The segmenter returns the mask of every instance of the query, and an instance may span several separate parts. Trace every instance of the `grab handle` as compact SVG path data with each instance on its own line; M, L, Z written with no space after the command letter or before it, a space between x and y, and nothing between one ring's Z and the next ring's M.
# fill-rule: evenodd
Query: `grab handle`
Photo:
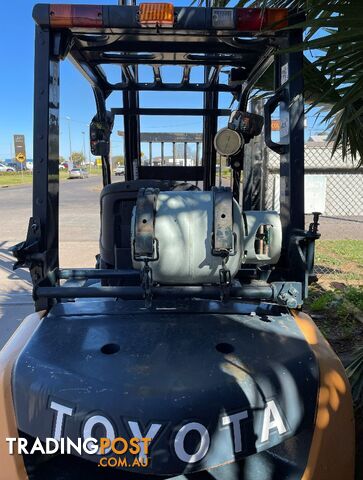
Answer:
M282 144L274 142L271 137L271 118L272 114L275 110L280 102L284 99L284 91L282 90L277 93L267 101L264 107L265 127L265 142L268 147L275 152L279 154L287 153L288 149L288 144Z

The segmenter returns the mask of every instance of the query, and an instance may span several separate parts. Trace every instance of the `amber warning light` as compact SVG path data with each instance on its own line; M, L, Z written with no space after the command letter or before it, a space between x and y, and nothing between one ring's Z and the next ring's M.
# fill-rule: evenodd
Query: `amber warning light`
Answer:
M155 27L159 26L166 27L173 27L174 23L174 8L173 4L167 3L141 3L139 9L139 21L142 27Z

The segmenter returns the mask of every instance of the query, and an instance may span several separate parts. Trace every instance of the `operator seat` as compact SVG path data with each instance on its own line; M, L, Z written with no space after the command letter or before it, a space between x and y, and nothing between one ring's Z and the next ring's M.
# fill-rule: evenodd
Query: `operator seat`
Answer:
M160 191L177 190L201 190L196 186L189 183L172 181L158 180L130 180L132 181L118 182L105 186L101 192L100 199L100 213L101 217L100 222L101 226L100 233L100 268L107 269L132 269L131 245L130 230L133 207L135 206L139 190L147 187L160 189ZM117 281L112 281L108 280L105 284L110 285L117 285Z

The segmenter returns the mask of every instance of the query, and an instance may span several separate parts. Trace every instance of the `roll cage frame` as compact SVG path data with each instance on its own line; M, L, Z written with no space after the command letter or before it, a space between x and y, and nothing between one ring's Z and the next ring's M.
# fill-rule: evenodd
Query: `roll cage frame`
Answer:
M14 247L14 254L18 260L16 266L29 266L33 284L36 309L48 309L57 299L86 296L119 296L125 298L138 298L139 292L129 290L137 287L102 287L87 290L79 285L71 289L60 285L61 278L80 280L124 275L126 280L134 277L132 272L110 271L91 269L66 270L59 268L59 91L60 85L59 62L67 57L72 61L93 88L98 121L107 121L106 100L113 91L122 91L123 108L112 108L112 115L124 115L125 167L125 180L135 180L134 163L136 159L140 179L158 178L171 180L202 181L205 191L215 185L216 157L213 140L217 130L218 116L229 115L231 110L219 109L218 92L230 92L238 101L240 108L246 110L252 89L270 66L274 65L274 94L265 106L265 136L267 145L280 154L281 216L283 235L282 255L278 265L271 277L279 287L264 285L264 293L256 293L256 288L247 286L235 292L238 297L270 299L281 303L291 289L298 290L301 299L306 296L309 276L313 275L314 241L319 236L312 226L307 233L304 226L304 137L303 52L290 49L302 41L302 29L296 28L255 35L228 30L216 30L209 27L213 8L193 7L175 7L176 25L172 28L141 28L137 19L137 6L102 6L102 27L53 28L50 22L52 5L40 4L34 7L35 31L34 128L33 209L26 241ZM202 166L190 167L166 166L160 168L140 164L140 115L181 115L200 115L203 119L203 145ZM139 107L139 94L143 91L203 92L204 101L202 109L144 108ZM253 186L262 175L249 157L240 153L243 166L242 210L259 209L261 192ZM159 68L164 65L180 65L184 68L181 83L163 83ZM279 145L271 140L270 115L279 103L282 128ZM238 69L240 80L239 84L229 85L219 82L219 73L225 65ZM110 83L100 64L120 64L122 74L119 83ZM213 287L187 288L177 290L179 296L197 295L213 298ZM154 81L146 84L139 81L137 69L138 65L152 65ZM190 68L195 65L204 65L204 82L197 84L190 83ZM110 158L105 154L102 158L103 185L111 183ZM240 170L233 172L233 193L239 199L240 185ZM256 269L245 269L244 276L256 279ZM258 272L257 278L264 279L264 272ZM290 24L300 21L296 15Z

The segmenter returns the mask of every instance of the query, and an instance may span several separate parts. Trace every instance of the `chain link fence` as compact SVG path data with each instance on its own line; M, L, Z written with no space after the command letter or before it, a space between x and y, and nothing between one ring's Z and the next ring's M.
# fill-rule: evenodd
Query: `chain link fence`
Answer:
M350 240L349 248L353 245L359 245L354 241L363 241L363 168L357 169L355 165L350 161L343 162L341 154L337 152L332 156L331 147L322 142L306 142L305 147L305 219L307 229L312 219L311 212L320 210L321 214L320 225L321 239L329 241L317 245L316 274L346 275L349 269L339 257L339 249L337 249L335 262L333 255L334 248L338 248L336 240ZM279 167L280 156L268 149L265 159L263 184L264 188L264 208L279 211L280 184ZM358 259L358 264L362 264L362 259ZM324 248L331 250L324 253Z

